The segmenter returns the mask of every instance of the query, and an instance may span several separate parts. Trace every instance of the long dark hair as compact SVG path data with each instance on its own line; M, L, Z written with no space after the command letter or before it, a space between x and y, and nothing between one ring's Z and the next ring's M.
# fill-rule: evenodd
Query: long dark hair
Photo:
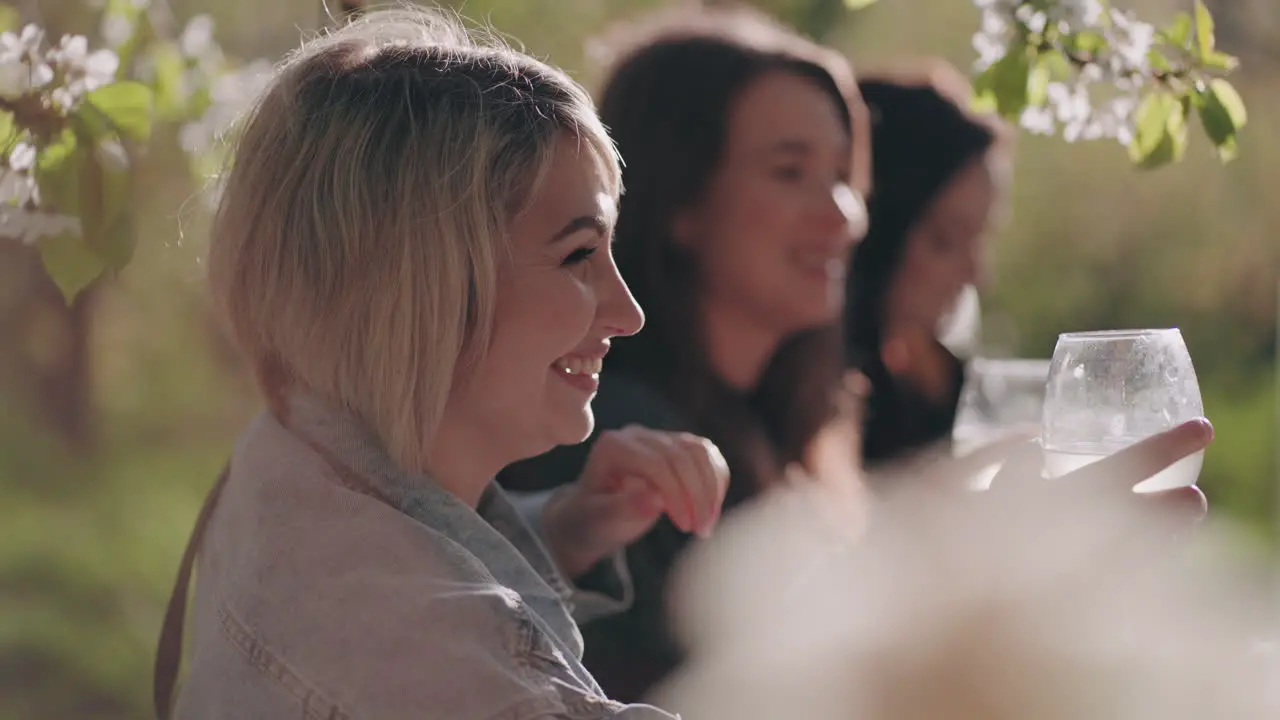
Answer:
M859 85L872 121L873 191L868 200L869 232L856 250L847 282L845 333L849 363L863 367L879 362L888 291L904 260L909 233L941 191L968 163L985 156L1004 139L1004 130L996 120L966 111L957 89L930 75L862 79Z
M781 478L785 466L801 460L815 434L836 415L842 369L842 343L838 323L797 334L783 341L754 392L744 394L728 386L709 366L696 306L700 270L693 257L674 242L672 227L676 214L701 199L722 160L732 103L753 80L768 72L781 71L811 80L831 97L851 137L864 119L851 69L843 57L800 37L757 12L738 9L685 12L667 16L625 39L629 47L614 64L601 93L600 112L624 159L623 192L614 248L621 273L649 317L645 329L635 337L619 339L607 359L608 369L651 383L690 421L693 430L707 436L723 450L734 474L733 496L741 497Z

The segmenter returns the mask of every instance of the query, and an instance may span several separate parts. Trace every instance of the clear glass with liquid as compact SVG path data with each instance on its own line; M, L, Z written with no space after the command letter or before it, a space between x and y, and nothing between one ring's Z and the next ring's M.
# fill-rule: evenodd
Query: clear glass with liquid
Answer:
M1196 374L1183 338L1177 329L1105 331L1061 334L1050 367L1042 419L1042 442L1046 456L1045 474L1056 478L1110 455L1141 440L1203 416L1203 404ZM1160 473L1137 484L1134 491L1150 492L1194 485L1203 465L1203 451L1184 458Z
M1152 477L1137 484L1134 488L1135 492L1153 492L1191 486L1195 484L1203 465L1204 452L1200 451L1184 458ZM1045 451L1045 474L1051 478L1062 476L1109 456L1112 453L1092 452L1077 452Z

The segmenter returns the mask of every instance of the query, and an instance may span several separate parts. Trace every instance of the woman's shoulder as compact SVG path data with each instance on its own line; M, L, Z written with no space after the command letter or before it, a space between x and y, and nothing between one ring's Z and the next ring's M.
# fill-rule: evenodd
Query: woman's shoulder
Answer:
M344 486L327 461L267 415L255 420L238 444L230 465L231 474L211 520L203 551L206 556L234 556L236 561L227 568L250 568L239 577L222 579L239 583L252 582L275 586L271 594L284 597L296 594L302 587L345 580L347 573L359 573L367 584L402 575L416 577L426 592L437 583L497 584L484 562L452 541L444 532L407 515L384 502Z
M425 711L465 717L535 716L562 708L546 669L538 669L536 624L521 594L497 581L482 560L444 534L388 506L326 480L327 467L268 420L255 421L232 459L232 474L210 524L197 581L192 692L209 699L222 691L234 696L240 687L200 691L205 686L242 678L247 692L263 694L262 702L304 696L341 716ZM245 660L262 672L247 672Z

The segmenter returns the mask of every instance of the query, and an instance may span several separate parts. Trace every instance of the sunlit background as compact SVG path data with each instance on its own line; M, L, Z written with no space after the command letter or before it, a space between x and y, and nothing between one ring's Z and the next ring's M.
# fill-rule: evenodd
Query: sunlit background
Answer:
M134 262L119 276L93 286L68 310L29 247L0 243L0 718L138 718L148 713L151 657L165 599L197 508L242 424L258 408L251 386L208 314L200 264L206 219L199 181L179 143L199 142L198 129L161 123L138 172L137 210L139 241ZM1024 135L1018 140L1011 222L995 242L995 283L982 298L984 354L1048 358L1058 332L1091 328L1180 326L1199 372L1207 413L1219 431L1200 480L1216 511L1240 519L1245 537L1268 550L1276 534L1277 412L1276 364L1280 198L1280 7L1272 0L1212 1L1221 47L1243 59L1237 83L1251 111L1239 159L1224 168L1196 132L1186 162L1152 173L1132 169L1122 148L1111 142L1076 144ZM978 12L964 0L884 0L863 11L848 13L840 0L760 0L757 4L847 53L862 70L929 55L969 68ZM491 24L593 87L589 38L611 22L665 3L660 0L473 0L452 5ZM166 3L171 21L179 30L200 14L213 18L213 38L230 58L275 60L326 21L320 0L151 0ZM83 0L29 0L13 4L52 33L79 32L100 43L99 10ZM1156 19L1191 2L1142 0L1129 4Z

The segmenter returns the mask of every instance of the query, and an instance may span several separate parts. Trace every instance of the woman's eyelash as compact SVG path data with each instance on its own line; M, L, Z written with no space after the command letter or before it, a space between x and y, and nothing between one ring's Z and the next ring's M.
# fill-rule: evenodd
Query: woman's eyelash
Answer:
M570 253L562 262L562 266L569 266L574 265L586 260L596 252L597 248L592 246L578 248Z

